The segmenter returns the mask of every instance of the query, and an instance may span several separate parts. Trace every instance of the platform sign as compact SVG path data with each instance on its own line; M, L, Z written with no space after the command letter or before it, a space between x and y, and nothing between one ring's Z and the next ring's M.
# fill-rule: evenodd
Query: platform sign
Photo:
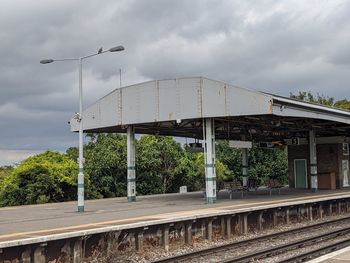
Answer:
M252 148L252 142L250 141L242 141L234 140L230 140L229 143L229 147L234 148L248 148L248 149Z
M300 144L300 140L299 137L293 137L291 140L291 144L294 145L299 145Z

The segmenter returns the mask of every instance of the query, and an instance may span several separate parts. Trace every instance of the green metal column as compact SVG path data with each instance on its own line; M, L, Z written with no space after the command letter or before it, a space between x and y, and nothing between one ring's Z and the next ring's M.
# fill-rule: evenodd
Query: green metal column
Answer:
M205 129L204 127L205 150L205 164L206 194L207 203L209 204L217 202L216 201L216 178L215 155L215 142L214 121L210 118L206 119L205 119L204 123Z
M314 130L310 130L309 133L309 138L310 156L310 165L311 183L311 187L312 191L316 192L318 188L317 168L317 160L316 143L315 132Z
M135 134L134 127L130 125L127 129L127 198L129 202L133 202L136 201L136 183L135 162Z

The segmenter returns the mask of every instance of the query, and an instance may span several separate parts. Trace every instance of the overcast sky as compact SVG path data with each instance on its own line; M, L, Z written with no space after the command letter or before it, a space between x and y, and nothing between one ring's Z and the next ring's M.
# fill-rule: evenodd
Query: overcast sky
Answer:
M78 107L78 72L76 63L65 62L42 65L38 62L44 58L78 57L95 52L101 47L107 48L124 44L126 51L116 53L108 53L84 61L83 80L85 105L88 105L119 86L119 69L122 69L123 86L147 80L191 76L205 76L255 90L260 90L288 96L289 92L308 91L317 92L340 99L350 97L349 89L350 77L350 1L295 0L287 1L259 1L153 0L79 0L0 0L0 165L16 162L31 154L49 149L63 151L68 147L77 145L77 135L70 132L67 122Z

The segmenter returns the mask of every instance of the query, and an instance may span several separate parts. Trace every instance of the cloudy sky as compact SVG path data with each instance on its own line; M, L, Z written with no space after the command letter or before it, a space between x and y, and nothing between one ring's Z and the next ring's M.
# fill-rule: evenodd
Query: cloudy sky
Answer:
M77 109L78 95L78 72L76 63L65 62L42 65L38 62L44 58L78 57L95 52L101 47L107 48L124 44L126 51L117 53L108 53L84 61L83 80L85 106L119 86L119 71L121 67L123 86L146 80L200 75L256 90L261 90L284 95L301 90L316 92L338 98L350 98L350 1L294 0L277 1L267 0L212 1L200 0L53 0L0 0L0 165L14 163L29 155L49 149L63 151L68 147L77 145L77 135L70 133L67 121Z

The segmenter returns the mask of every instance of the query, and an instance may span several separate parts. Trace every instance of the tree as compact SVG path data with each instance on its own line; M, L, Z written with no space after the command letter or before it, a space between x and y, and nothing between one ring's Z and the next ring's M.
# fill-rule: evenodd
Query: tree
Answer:
M18 165L13 171L10 176L6 177L1 186L0 193L0 206L18 205L65 201L76 199L78 167L76 163L63 154L56 152L47 151L47 152L30 157ZM87 190L89 186L89 181L87 177L86 179ZM88 189L86 194L89 194Z
M254 147L248 151L248 160L249 166L248 173L249 177L259 180L260 184L264 184L268 178L275 178L285 184L288 180L287 153L285 149L262 149ZM230 148L227 141L219 141L216 147L216 155L219 160L228 167L231 172L230 176L224 176L223 179L225 181L230 181L234 178L242 181L242 151L239 149Z
M260 184L264 185L269 178L277 179L282 183L288 183L288 162L287 153L286 149L261 149L254 147L249 151L249 168L248 173L251 178L259 179Z
M290 93L290 97L294 99L300 100L308 102L320 104L328 106L335 106L335 102L334 98L323 95L321 95L318 93L315 94L317 95L314 95L310 92L304 92L299 91L298 95L294 95L293 93Z
M91 181L92 192L96 194L99 197L105 197L126 196L126 173L127 169L126 148L126 136L118 134L89 134L88 137L89 141L84 148L86 162L85 165L85 172L89 177ZM71 150L68 154L74 158L76 158L76 154L74 150Z
M1 189L1 185L4 180L11 174L13 170L13 166L0 166L0 187Z
M320 104L328 106L335 107L347 110L350 110L350 101L346 99L339 100L337 101L332 97L330 97L323 95L318 94L314 95L310 92L302 92L298 91L300 92L296 95L292 93L290 93L290 97L294 99Z
M141 137L137 144L136 159L136 167L138 186L138 192L145 193L150 193L150 185L156 193L165 193L175 189L172 186L174 182L175 171L178 165L180 160L184 155L184 151L180 144L168 136L160 136L146 135Z
M349 110L350 112L350 100L344 99L342 100L336 101L334 105L336 107L341 108L347 110Z

